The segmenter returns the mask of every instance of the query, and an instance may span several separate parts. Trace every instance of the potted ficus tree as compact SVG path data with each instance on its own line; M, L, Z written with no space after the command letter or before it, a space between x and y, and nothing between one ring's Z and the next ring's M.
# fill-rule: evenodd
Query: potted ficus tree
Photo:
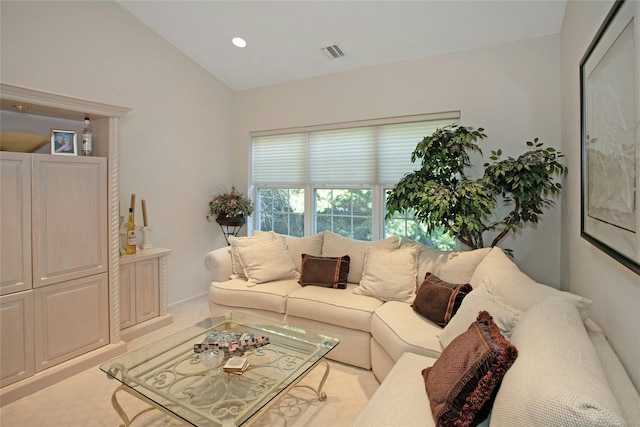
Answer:
M254 205L252 201L241 192L234 187L230 190L225 190L215 196L209 203L209 210L206 218L210 223L213 218L219 225L232 226L240 226L246 223L247 219L252 213L254 209Z
M536 224L544 209L556 204L549 198L560 194L562 184L554 181L554 177L566 175L568 169L558 161L564 155L550 147L544 148L537 138L527 142L528 151L516 158L500 159L502 150L492 151L489 162L484 164L484 175L478 179L471 179L466 172L472 167L469 152L482 153L476 142L487 137L482 128L475 129L457 125L450 125L439 129L418 143L411 156L412 162L421 161L421 168L405 175L388 194L386 218L391 218L396 212L403 213L412 212L417 220L425 224L429 233L440 228L449 233L463 244L472 249L485 247L484 237L486 233L495 233L489 246L495 246L511 232L515 232L529 224ZM511 209L502 218L497 218L499 198Z

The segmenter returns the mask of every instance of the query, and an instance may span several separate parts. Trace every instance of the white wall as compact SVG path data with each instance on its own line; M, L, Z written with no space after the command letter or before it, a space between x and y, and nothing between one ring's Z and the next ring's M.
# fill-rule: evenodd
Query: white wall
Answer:
M581 194L580 189L580 108L579 63L600 26L603 22L613 3L609 1L597 2L569 1L561 33L562 70L562 149L567 155L570 170L562 204L562 252L563 256L562 287L593 300L591 316L603 329L637 388L640 389L640 333L638 329L640 322L640 277L580 237Z
M251 131L455 110L461 110L463 126L484 127L489 137L481 146L485 155L476 165L481 166L488 159L491 149L503 148L505 155L517 156L525 151L527 141L537 136L548 145L560 148L560 37L556 35L484 48L378 66L283 84L238 92L236 102L236 159L247 159ZM546 211L538 227L529 227L514 239L508 238L499 246L514 249L517 262L523 270L537 280L558 287L560 280L560 204L556 208ZM249 171L246 163L238 163L235 173L235 183L246 188Z
M151 244L173 250L168 260L169 304L207 291L209 280L203 261L205 252L225 244L217 225L206 222L207 203L216 188L228 185L232 167L228 147L232 137L234 93L191 60L141 23L115 2L23 2L1 1L0 5L1 17L1 78L3 82L132 108L130 115L121 121L121 158L120 189L122 212L126 213L132 192L137 195L136 222L142 223L140 199L146 200L151 228Z

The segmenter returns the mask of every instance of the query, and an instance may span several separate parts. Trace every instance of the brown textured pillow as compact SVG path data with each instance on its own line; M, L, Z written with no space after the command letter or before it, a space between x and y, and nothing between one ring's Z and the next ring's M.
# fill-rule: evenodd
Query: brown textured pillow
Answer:
M343 289L346 289L350 261L350 257L347 255L339 257L325 257L302 254L301 273L299 283L303 286L311 285Z
M480 311L476 321L471 324L467 331L460 335L446 347L433 366L422 370L426 392L429 398L431 409L436 425L441 426L475 426L487 418L500 382L517 357L517 348L504 338L488 312Z
M461 304L463 299L472 289L471 284L452 284L444 281L431 273L427 273L424 280L419 289L412 305L414 311L419 314L443 327L448 323L455 314Z

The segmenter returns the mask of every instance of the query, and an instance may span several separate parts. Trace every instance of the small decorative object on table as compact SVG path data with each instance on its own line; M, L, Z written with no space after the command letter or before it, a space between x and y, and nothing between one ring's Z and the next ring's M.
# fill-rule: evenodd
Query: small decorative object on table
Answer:
M140 246L141 249L147 249L152 248L150 241L150 233L151 229L148 225L148 221L146 205L146 200L142 199L141 201L143 217L143 225L140 229L142 233L142 242Z
M206 217L210 223L213 217L220 226L226 240L229 245L228 236L236 236L251 214L254 209L254 204L250 199L232 187L231 191L224 191L215 196L209 203L209 211Z
M225 353L243 355L245 351L269 344L270 342L269 338L264 336L256 338L253 333L237 333L230 331L212 331L203 341L202 343L194 345L194 352L199 353L213 349L221 350Z
M222 362L225 354L222 350L214 349L210 349L199 353L198 357L201 364L205 366L208 370L207 375L212 377L218 374L219 372L217 369Z
M249 363L247 359L243 357L231 357L226 363L223 367L223 371L227 373L236 373L241 374L249 368Z

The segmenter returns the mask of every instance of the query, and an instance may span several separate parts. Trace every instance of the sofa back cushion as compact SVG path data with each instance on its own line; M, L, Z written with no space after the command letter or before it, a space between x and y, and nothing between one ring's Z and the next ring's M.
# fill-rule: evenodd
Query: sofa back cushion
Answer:
M381 249L392 250L397 249L399 245L399 239L396 235L382 240L372 241L361 241L344 237L329 231L324 231L323 236L322 256L337 257L349 255L350 259L350 268L348 278L348 283L360 283L364 269L365 252L368 247L373 247Z
M511 342L519 349L519 356L504 378L494 403L491 418L492 425L525 427L544 426L621 426L625 424L616 401L610 389L600 361L574 304L560 295L553 295L543 300L525 312L516 325L511 336Z
M418 273L416 286L419 286L425 278L427 273L429 272L450 283L468 283L478 265L490 251L491 248L485 248L467 251L442 251L420 244L403 236L399 247L413 247L417 248L419 252L418 259Z
M485 283L490 292L502 298L505 303L520 310L525 311L551 295L562 295L573 303L578 310L583 320L587 318L591 303L589 299L567 292L560 291L549 286L538 283L519 270L516 264L498 247L494 247L478 265L470 280L471 285L475 288L481 283Z
M254 236L260 236L266 234L271 234L275 237L280 236L284 237L288 250L298 272L301 272L301 268L302 254L308 254L314 256L321 256L322 252L323 238L323 233L318 233L312 236L299 237L280 234L269 231L254 230Z

